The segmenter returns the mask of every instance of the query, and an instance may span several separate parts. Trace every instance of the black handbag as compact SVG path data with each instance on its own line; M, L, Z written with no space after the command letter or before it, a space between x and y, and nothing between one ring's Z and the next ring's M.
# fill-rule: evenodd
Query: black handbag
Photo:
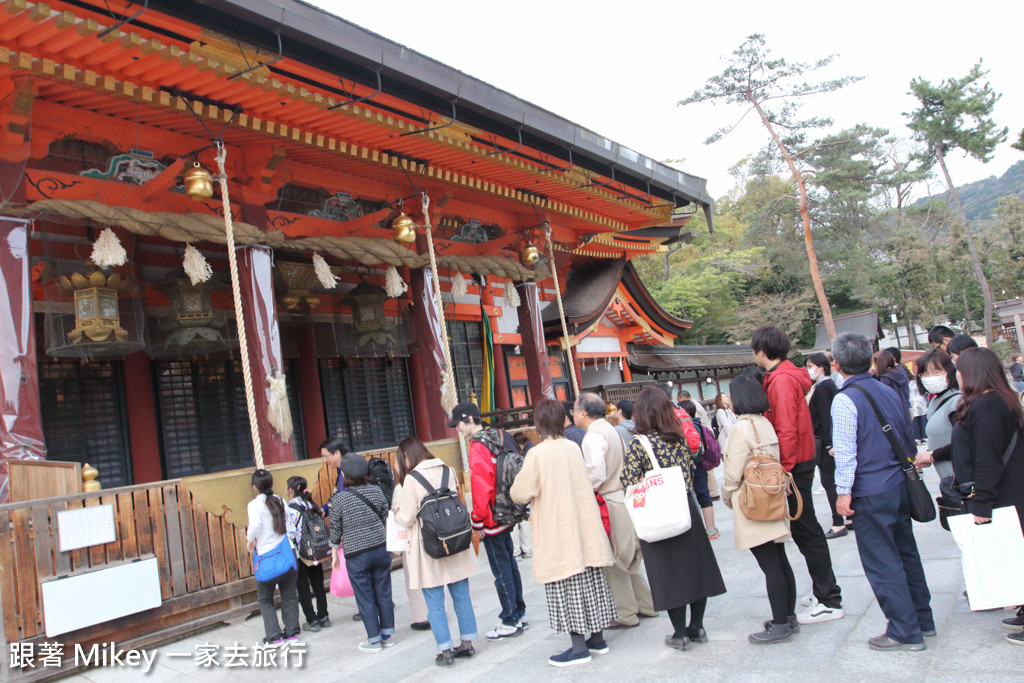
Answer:
M872 407L884 433L888 439L897 458L904 475L910 510L910 515L913 520L920 522L929 522L935 520L937 515L935 504L914 463L913 459L905 455L904 448L900 443L893 431L892 427L884 417L873 398L867 390L856 384L850 384L851 387L863 393Z

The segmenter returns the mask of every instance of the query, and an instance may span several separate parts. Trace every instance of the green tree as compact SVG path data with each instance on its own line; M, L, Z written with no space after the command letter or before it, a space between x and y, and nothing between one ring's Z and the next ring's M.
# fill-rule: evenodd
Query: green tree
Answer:
M987 342L990 346L993 340L992 330L993 301L991 289L972 235L968 227L968 221L959 195L950 177L945 160L948 154L957 149L983 162L989 161L995 146L1006 140L1008 128L999 129L991 116L995 104L1000 97L984 79L987 72L983 71L979 60L964 78L948 78L936 86L921 78L913 79L910 84L911 92L922 104L918 109L905 114L910 120L909 126L915 133L915 138L926 146L927 160L939 165L945 179L949 193L960 216L962 231L975 273L981 287L984 301L984 329Z
M811 84L803 80L804 74L826 67L834 57L830 56L811 64L799 63L788 64L785 59L772 58L763 35L755 34L748 37L726 62L726 67L721 74L709 78L703 87L679 103L680 105L721 100L727 103L741 104L756 112L786 163L797 186L799 195L798 209L802 218L804 243L812 282L829 336L835 336L835 328L830 307L820 274L812 235L807 191L803 173L797 166L799 156L805 152L803 141L807 130L832 124L830 119L814 118L799 120L795 118L798 98L836 90L858 79L850 76ZM734 129L738 123L720 130L706 141L712 144Z

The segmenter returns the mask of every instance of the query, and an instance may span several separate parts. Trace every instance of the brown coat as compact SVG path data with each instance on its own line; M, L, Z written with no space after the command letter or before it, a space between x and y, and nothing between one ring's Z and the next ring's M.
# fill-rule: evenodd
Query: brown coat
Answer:
M621 474L625 453L625 447L620 436L613 426L603 418L594 421L589 425L582 445L586 450L594 440L600 440L608 445L604 449L604 456L606 479L594 487L606 500L611 530L610 544L615 565L621 569L632 574L639 571L642 559L641 549L633 524L625 507L621 481Z
M401 498L395 511L395 522L409 528L408 543L405 559L410 588L417 589L441 586L467 579L478 571L479 565L475 552L467 550L447 558L438 559L431 557L424 552L417 513L421 501L428 491L414 478L408 475L403 482ZM435 488L439 487L442 479L444 463L439 458L421 461L414 470L420 474ZM456 472L449 468L449 488L454 490L458 482Z
M611 566L613 562L608 539L601 522L599 509L586 473L581 450L575 443L563 438L548 438L531 448L526 455L522 469L511 487L511 498L518 503L531 505L530 519L533 539L532 575L539 583L550 583L581 573L588 567Z
M745 468L756 443L754 432L755 425L764 450L778 458L780 453L778 438L770 422L760 415L740 415L729 432L723 452L724 480L723 502L733 510L735 544L737 550L745 550L771 541L781 543L790 539L789 521L785 519L777 521L753 521L746 518L740 509L739 498Z

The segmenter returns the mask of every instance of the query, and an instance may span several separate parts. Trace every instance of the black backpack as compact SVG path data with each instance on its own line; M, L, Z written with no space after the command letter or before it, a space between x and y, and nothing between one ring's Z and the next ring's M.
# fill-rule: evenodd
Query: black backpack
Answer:
M497 525L513 525L529 519L529 506L512 502L510 491L515 479L521 470L524 462L524 455L518 450L518 446L514 449L510 448L509 441L515 443L513 439L507 438L509 433L502 431L503 440L502 449L499 453L493 453L495 460L495 501L491 506L492 518Z
M381 489L390 508L395 487L395 479L393 471L390 465L386 460L374 457L368 460L368 477L370 482Z
M299 518L298 522L301 533L298 545L298 551L300 558L310 561L318 562L331 557L332 551L329 539L328 523L315 508L308 508L292 503L291 507L299 512Z
M472 541L472 525L469 511L456 492L448 487L450 468L445 465L440 488L434 489L419 472L413 471L409 474L426 489L427 493L421 500L417 515L420 521L421 538L425 552L432 558L439 559L452 556L469 548Z

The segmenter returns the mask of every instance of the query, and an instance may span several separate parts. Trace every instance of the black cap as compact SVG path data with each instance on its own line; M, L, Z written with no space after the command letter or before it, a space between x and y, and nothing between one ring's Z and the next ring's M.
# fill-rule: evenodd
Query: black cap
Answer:
M478 406L471 402L463 402L456 405L452 412L452 416L448 426L450 428L455 428L459 422L463 421L467 418L472 417L478 425L481 421L481 414Z

